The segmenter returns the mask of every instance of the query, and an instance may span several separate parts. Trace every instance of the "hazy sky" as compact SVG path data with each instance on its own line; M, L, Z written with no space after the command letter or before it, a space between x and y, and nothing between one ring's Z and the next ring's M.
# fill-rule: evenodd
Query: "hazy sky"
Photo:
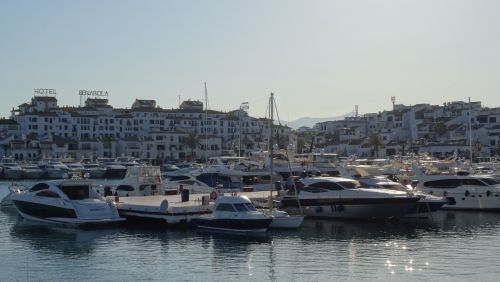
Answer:
M78 89L109 90L111 106L129 108L136 98L153 99L163 108L177 108L178 99L203 99L203 82L207 82L210 109L229 110L238 108L242 102L249 102L251 116L264 116L270 91L275 93L279 113L282 120L293 120L303 116L320 117L335 116L351 112L357 103L361 114L391 108L390 96L396 96L396 103L410 104L423 103L441 104L446 101L465 100L469 97L491 107L500 107L500 1L415 0L373 1L333 1L251 0L149 1L88 1L22 1L0 0L0 116L8 116L11 108L31 99L34 88L55 88L60 105L79 105Z

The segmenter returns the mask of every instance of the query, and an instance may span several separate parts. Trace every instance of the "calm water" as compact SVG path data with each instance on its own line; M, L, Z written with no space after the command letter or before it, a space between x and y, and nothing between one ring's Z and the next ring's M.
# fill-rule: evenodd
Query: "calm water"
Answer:
M459 280L498 281L500 274L500 214L464 212L438 212L433 221L395 222L344 222L325 220L306 220L303 227L296 231L272 231L262 237L249 237L202 233L191 230L147 230L120 228L89 231L38 226L22 222L14 211L3 210L0 214L0 281L236 281L363 281L383 280L404 281L454 281ZM0 183L0 198L8 192L7 183Z

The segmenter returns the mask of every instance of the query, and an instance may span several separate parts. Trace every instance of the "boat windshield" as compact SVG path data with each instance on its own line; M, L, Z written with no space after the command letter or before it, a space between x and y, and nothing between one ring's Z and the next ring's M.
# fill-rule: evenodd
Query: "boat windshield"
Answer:
M237 203L239 204L234 204L234 206L238 212L244 212L248 211L247 208L244 203Z
M343 187L347 189L351 189L358 188L360 186L358 182L354 181L341 181L336 183L340 184Z
M89 187L88 185L82 185L80 186L60 186L61 191L71 200L80 200L89 198L90 194Z
M245 203L246 208L250 211L255 211L256 209L254 205L250 203Z

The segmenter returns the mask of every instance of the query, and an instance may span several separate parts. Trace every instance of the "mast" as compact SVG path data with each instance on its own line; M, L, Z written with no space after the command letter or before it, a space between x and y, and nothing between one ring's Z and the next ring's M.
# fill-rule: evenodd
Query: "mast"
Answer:
M471 103L470 96L468 99L469 113L468 117L469 121L469 143L470 161L470 165L472 166L473 161L472 144L472 128L471 123L472 118L471 107Z
M208 162L208 134L207 130L208 112L208 105L207 86L205 81L204 86L204 90L205 106L204 125L205 139L204 137L205 160L205 164L209 163Z
M270 115L269 126L270 130L269 141L269 147L270 167L270 178L271 182L270 187L270 198L272 202L273 181L272 179L273 173L273 164L274 166L273 159L273 127L274 107L274 95L271 91L271 94L269 100L269 110ZM272 209L272 205L270 205L270 209ZM270 204L272 203L271 201Z

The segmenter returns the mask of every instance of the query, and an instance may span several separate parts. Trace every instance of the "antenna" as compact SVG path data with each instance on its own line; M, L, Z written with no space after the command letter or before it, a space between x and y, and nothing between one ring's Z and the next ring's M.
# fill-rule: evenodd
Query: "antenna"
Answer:
M393 105L393 110L395 105L396 99L396 97L395 96L391 96L391 101Z
M358 105L355 105L355 107L354 114L357 119L358 116Z

